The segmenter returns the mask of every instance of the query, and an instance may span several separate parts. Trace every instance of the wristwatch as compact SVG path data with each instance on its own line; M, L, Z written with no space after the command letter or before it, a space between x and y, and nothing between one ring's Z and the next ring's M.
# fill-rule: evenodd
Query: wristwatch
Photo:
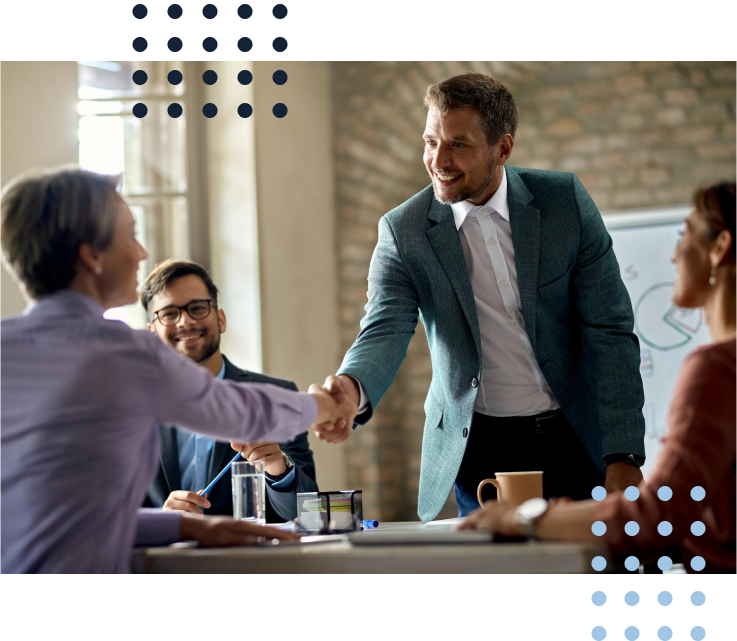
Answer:
M548 510L549 504L545 499L539 498L533 498L521 504L516 510L515 515L515 519L523 528L526 535L530 538L538 538L536 524Z
M286 466L285 471L279 475L273 476L267 473L266 475L270 481L275 482L279 481L286 477L291 471L294 467L293 461L289 455L283 451L281 451L281 455Z
M617 453L615 454L610 454L604 457L604 461L607 466L613 463L624 462L635 467L640 468L644 463L644 458L638 455L621 453Z

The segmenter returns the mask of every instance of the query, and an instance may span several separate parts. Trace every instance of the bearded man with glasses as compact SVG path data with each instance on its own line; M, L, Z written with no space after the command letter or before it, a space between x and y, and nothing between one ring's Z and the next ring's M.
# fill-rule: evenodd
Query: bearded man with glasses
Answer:
M195 262L172 259L157 265L148 276L141 289L141 301L149 320L147 328L175 350L206 368L214 377L243 382L269 383L297 391L294 382L236 368L220 351L220 335L226 331L226 315L218 306L218 291L206 270ZM232 515L230 471L220 479L207 496L198 494L220 472L235 454L230 445L168 425L160 425L162 446L159 472L148 492L146 505L199 514ZM314 460L306 434L301 434L291 443L258 442L232 445L241 452L245 461L264 460L266 475L266 521L272 523L296 518L296 493L317 491Z

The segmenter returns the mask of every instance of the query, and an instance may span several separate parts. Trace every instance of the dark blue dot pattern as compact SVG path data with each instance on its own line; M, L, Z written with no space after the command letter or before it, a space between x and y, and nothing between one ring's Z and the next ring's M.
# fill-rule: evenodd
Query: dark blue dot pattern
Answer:
M167 77L169 83L173 85L178 85L182 82L183 78L182 73L177 70L172 70Z
M242 103L237 109L238 115L242 118L248 118L253 114L253 110L250 104L246 103Z
M148 45L146 39L142 37L134 38L132 45L135 51L140 53L146 50Z
M174 118L178 118L182 115L183 111L182 106L178 103L173 103L168 106L167 112L170 117Z
M206 19L213 19L217 16L218 12L217 7L212 4L208 4L203 7L202 11L203 15Z
M217 40L212 37L208 37L203 41L202 45L204 50L208 52L212 52L216 50L218 46Z
M216 116L218 112L216 105L212 103L208 103L204 105L202 110L204 115L208 118L212 118Z
M241 85L247 85L251 83L253 79L251 72L247 70L243 70L237 75L238 80Z
M272 112L275 117L279 118L283 118L287 115L288 111L287 106L282 103L277 103L273 108Z
M251 50L253 46L251 39L247 37L243 37L238 40L238 49L243 52L247 52Z
M133 82L137 85L142 85L146 83L148 79L146 72L142 70L138 70L133 73L132 78Z
M147 16L148 10L146 6L142 4L138 4L133 7L133 13L134 17L138 19L142 19Z
M279 70L274 73L272 77L275 84L279 85L283 85L288 81L288 77L287 73L282 70Z
M174 52L178 52L182 49L183 45L182 40L176 37L171 37L168 42L167 45L170 51Z
M183 13L182 7L177 4L173 4L168 7L167 13L171 19L177 19L181 17Z
M273 40L273 47L275 51L280 52L284 52L287 48L288 44L285 38L279 37Z
M213 85L217 82L218 78L217 73L212 70L208 70L204 72L202 79L204 83L208 85Z
M276 19L282 19L286 17L288 12L287 7L283 4L278 4L273 7L272 13Z
M147 114L148 110L145 104L141 103L136 103L133 107L132 111L134 116L137 118L144 118Z
M248 4L241 4L238 9L238 13L239 17L243 19L247 19L251 17L253 13L252 7Z

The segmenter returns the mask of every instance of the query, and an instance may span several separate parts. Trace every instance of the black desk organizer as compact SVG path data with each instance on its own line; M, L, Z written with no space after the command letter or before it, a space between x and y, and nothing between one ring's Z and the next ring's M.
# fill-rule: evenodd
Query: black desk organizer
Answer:
M297 516L295 520L297 532L315 534L333 534L344 533L361 530L363 517L362 506L362 490L348 491L297 493ZM336 509L339 505L342 509ZM349 505L350 511L346 510Z

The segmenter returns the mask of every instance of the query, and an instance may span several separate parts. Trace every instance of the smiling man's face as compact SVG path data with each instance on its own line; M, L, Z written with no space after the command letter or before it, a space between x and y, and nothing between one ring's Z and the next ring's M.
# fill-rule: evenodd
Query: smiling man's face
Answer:
M226 323L224 311L215 308L214 301L210 303L210 313L203 319L192 319L186 310L182 310L179 321L173 325L162 325L158 318L148 324L149 330L154 331L160 339L184 355L201 364L219 353L220 335L225 331ZM154 296L150 304L151 316L155 312L170 306L182 307L194 301L203 301L211 298L206 286L199 276L191 274L170 281L162 291Z
M485 203L493 194L496 188L494 175L497 164L494 159L494 150L490 145L481 124L481 116L476 108L468 107L451 108L445 116L438 110L432 107L428 112L426 127L423 136L425 143L423 161L432 180L435 196L440 203L451 204L467 200L479 205Z

